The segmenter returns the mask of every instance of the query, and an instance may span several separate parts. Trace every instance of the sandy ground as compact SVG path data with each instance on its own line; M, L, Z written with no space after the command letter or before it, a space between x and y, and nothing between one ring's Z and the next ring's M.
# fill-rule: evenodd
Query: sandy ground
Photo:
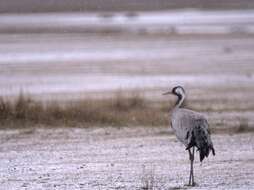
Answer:
M188 182L188 176L189 166L188 155L184 148L166 128L129 128L115 129L111 128L97 129L71 129L73 128L47 129L39 129L11 130L1 131L0 134L1 143L0 148L0 157L1 161L0 166L0 179L1 189L142 189L148 183L152 184L154 189L188 189L184 184ZM253 133L244 133L246 134L214 135L212 137L216 151L216 157L211 156L200 165L196 156L195 169L196 182L198 186L190 189L253 189L254 185L254 138Z

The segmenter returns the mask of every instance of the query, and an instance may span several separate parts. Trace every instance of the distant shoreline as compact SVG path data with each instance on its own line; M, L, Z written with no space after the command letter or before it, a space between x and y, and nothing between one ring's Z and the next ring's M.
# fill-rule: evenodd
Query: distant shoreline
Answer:
M173 0L169 1L165 0L148 0L144 1L126 0L121 1L111 0L105 0L101 3L103 1L97 0L72 0L71 3L67 0L46 0L42 1L38 0L25 0L21 1L11 0L0 0L0 13L31 13L54 12L95 12L93 11L101 12L128 11L132 12L139 11L158 11L162 10L183 9L189 8L194 9L223 9L227 10L234 9L254 9L254 1L248 0L215 1L209 0L204 1L194 0L190 1L184 0Z

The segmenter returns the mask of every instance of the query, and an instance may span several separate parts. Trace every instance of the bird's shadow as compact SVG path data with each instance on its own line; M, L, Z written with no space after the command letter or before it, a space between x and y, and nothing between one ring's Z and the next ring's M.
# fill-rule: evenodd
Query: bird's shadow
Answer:
M182 185L184 186L177 186L169 188L169 190L183 190L191 188L199 186L197 185L199 184L195 184L194 186L187 184Z
M188 187L186 186L174 186L176 187L172 187L167 190L181 190L188 189Z

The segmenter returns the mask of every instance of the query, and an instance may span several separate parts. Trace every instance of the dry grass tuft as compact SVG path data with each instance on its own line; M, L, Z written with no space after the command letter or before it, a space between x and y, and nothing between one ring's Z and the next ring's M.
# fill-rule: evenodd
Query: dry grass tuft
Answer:
M109 126L117 127L146 126L169 126L169 110L173 107L174 101L152 101L146 98L141 94L137 93L127 94L120 91L110 98L104 99L81 99L76 101L62 102L53 101L49 102L40 102L22 93L14 100L5 99L0 97L0 128L14 128L36 126L61 127L91 127L96 126L100 127ZM236 118L234 126L228 125L236 133L248 132L253 131L253 127L248 120L248 118ZM217 121L211 124L211 130L213 130L214 126L223 125L227 125L227 120ZM187 107L191 107L195 105L192 101ZM196 111L204 111L197 108Z
M154 190L155 188L155 173L153 165L148 172L147 170L146 172L145 166L143 169L143 175L141 179L142 184L141 189L144 190Z
M161 105L159 106L147 100L142 96L138 94L133 94L129 96L125 96L121 93L118 93L113 97L109 99L96 100L92 99L85 99L74 102L68 102L63 105L58 102L43 103L35 100L21 93L16 100L12 101L2 98L0 98L0 122L2 127L19 126L29 126L39 124L39 125L54 126L83 126L81 127L95 126L155 126L168 125L167 110Z
M140 189L145 190L151 190L164 189L168 189L166 181L167 181L167 179L161 175L156 175L155 168L155 166L153 165L149 165L147 166L143 166L143 169L141 179L141 185Z

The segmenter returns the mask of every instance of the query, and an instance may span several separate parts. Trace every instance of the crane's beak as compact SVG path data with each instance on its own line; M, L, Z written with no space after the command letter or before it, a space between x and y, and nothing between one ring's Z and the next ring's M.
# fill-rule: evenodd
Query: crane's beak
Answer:
M161 95L165 95L172 94L172 93L173 92L169 91L164 93Z

